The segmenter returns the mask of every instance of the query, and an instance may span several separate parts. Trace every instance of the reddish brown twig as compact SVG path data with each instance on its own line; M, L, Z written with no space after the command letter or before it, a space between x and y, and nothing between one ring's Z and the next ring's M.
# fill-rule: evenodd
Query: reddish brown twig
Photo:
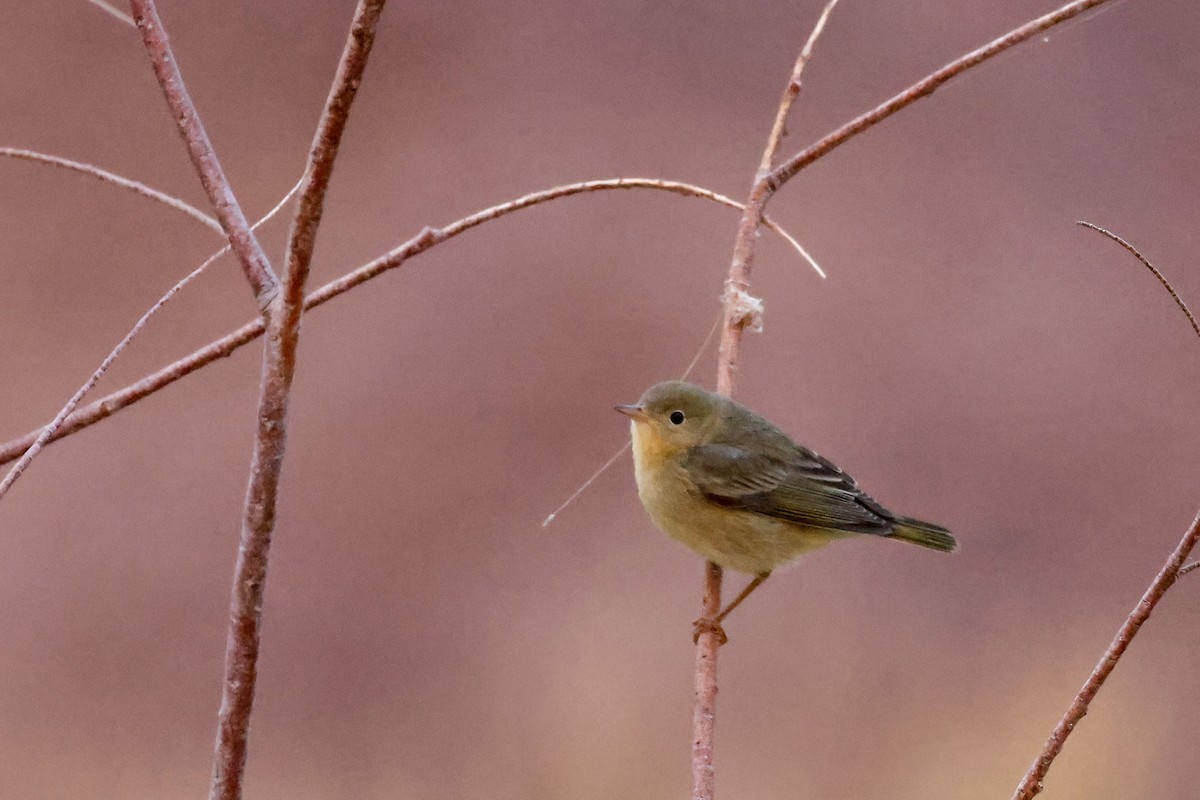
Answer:
M772 191L776 191L798 172L845 142L910 104L933 93L940 86L952 78L1006 50L1054 26L1103 3L1108 0L1077 0L1014 29L988 44L958 58L907 88L882 104L847 123L790 158L771 173L769 181Z
M221 706L219 714L210 800L237 800L241 797L250 719L254 697L269 549L275 521L279 482L286 444L288 402L295 369L304 289L327 188L345 124L369 56L384 0L360 0L310 152L300 202L290 230L282 290L268 313L256 436L244 508L239 551L233 584Z
M477 226L517 211L569 196L596 191L623 189L650 189L711 200L737 208L744 208L740 203L706 189L684 183L653 179L619 178L591 181L551 188L487 208L437 229L427 229L395 249L312 292L305 300L305 311L318 306L404 263L410 258ZM266 323L260 318L195 351L191 354L71 414L56 430L46 442L52 442L77 432L108 417L220 358L226 357L263 334ZM10 462L26 451L44 431L39 428L0 446L0 465ZM790 240L781 227L777 231ZM764 224L773 225L768 219Z
M188 216L213 230L223 237L224 233L220 222L179 198L172 196L141 183L85 162L81 162L20 148L0 147L0 156L37 162L83 173L157 201Z
M1132 255L1149 271L1153 274L1188 320L1195 334L1200 338L1200 322L1196 318L1178 293L1162 272L1155 267L1142 253L1126 240L1113 232L1089 222L1080 220L1076 224L1099 233L1115 242Z
M1069 705L1015 791L1012 800L1029 800L1042 791L1044 778L1074 728L1087 712L1090 704L1142 625L1146 621L1157 604L1179 577L1195 568L1195 564L1184 565L1187 557L1200 539L1200 512L1190 527L1119 629L1083 686ZM1139 260L1161 283L1190 322L1195 333L1200 337L1200 324L1164 275L1127 241L1112 232L1091 223L1080 221L1080 225L1096 231L1115 241Z
M747 294L758 229L762 222L765 205L773 190L767 180L785 133L787 118L800 91L802 72L837 0L829 0L798 56L784 92L747 201L737 229L732 260L724 292L724 318L719 349L717 391L732 397L736 381L737 357L743 330L753 317L746 309L759 304ZM715 793L714 745L718 655L722 638L712 626L701 630L696 639L692 751L693 800L712 800ZM722 567L709 561L706 566L700 619L715 620L720 610Z
M1068 737L1086 713L1090 703L1102 686L1142 625L1150 616L1154 608L1182 572L1181 567L1200 537L1200 515L1199 513L1171 555L1119 629L1083 686L1067 708L1014 793L1013 800L1029 800L1042 791L1044 779L1051 765L1062 749Z
M240 262L261 309L265 309L278 291L278 281L270 264L249 225L224 174L201 119L189 96L153 0L130 0L132 9L155 73L200 179L233 250Z

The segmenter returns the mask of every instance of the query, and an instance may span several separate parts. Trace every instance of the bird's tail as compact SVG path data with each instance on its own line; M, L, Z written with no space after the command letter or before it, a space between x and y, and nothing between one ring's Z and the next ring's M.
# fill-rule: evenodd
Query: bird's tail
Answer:
M951 552L955 550L957 546L956 538L945 528L938 525L907 517L898 517L894 524L891 537L940 551Z

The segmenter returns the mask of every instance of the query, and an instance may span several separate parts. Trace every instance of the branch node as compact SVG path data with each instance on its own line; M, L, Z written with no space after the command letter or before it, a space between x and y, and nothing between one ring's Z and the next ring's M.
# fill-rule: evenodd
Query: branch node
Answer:
M433 245L443 234L442 230L426 224L414 239L414 244L418 247L423 249Z

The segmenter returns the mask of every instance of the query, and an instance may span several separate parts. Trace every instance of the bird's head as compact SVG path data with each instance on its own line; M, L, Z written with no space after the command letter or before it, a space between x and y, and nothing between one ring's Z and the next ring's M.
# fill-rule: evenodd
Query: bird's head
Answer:
M728 402L724 397L682 381L670 381L654 385L645 392L636 404L615 406L617 411L631 417L636 447L651 450L659 458L668 458L685 452L690 448L709 441L722 420L722 410Z

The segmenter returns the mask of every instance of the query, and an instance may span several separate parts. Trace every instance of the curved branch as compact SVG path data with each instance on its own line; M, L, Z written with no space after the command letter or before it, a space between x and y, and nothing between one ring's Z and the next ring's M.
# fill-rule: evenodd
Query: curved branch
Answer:
M37 436L0 483L0 500L7 492L49 441L53 439L65 420L102 377L133 340L144 328L152 317L185 286L204 272L211 264L230 251L230 246L226 245L208 258L198 267L168 290L138 321L126 335L104 359L99 366L63 407L52 421L39 432ZM275 207L254 224L255 229L270 220L299 189L302 184L298 183L278 202Z
M26 149L7 147L0 147L0 156L32 161L83 173L157 201L194 219L224 237L224 231L218 221L207 214L182 200L141 183L85 162L80 162Z
M960 57L912 85L882 104L856 118L790 158L771 173L768 181L773 193L801 170L847 141L870 128L903 108L932 93L943 84L965 71L1046 30L1105 2L1107 0L1076 0L1013 30L984 46Z
M1118 235L1106 229L1089 222L1080 220L1076 224L1100 233L1115 242L1138 259L1141 264L1154 275L1189 321L1195 334L1200 338L1200 325L1195 317L1178 293L1162 273L1130 243Z
M1043 780L1051 765L1062 749L1068 736L1087 712L1089 704L1098 692L1142 625L1146 622L1157 604L1183 571L1181 567L1200 537L1200 514L1198 514L1181 540L1118 631L1080 690L1066 710L1014 793L1012 800L1029 800L1043 790Z
M306 311L322 304L389 270L401 266L407 259L479 225L546 202L586 192L621 189L648 189L711 200L740 209L741 204L703 188L678 182L633 178L619 178L570 184L530 194L480 211L456 221L437 231L427 229L388 253L326 284L306 297L304 307ZM263 334L266 324L259 318L195 351L191 354L143 378L86 406L67 417L46 442L52 442L75 433L100 421L207 365L234 352ZM42 434L44 426L0 445L0 465L10 462L26 451Z
M1196 564L1183 565L1200 538L1200 512L1119 629L1083 686L1069 705L1016 789L1012 800L1029 800L1043 790L1043 779L1071 733L1086 713L1090 704L1143 624L1147 621L1155 607L1179 576L1196 568ZM1081 221L1079 224L1101 233L1119 244L1136 257L1160 281L1192 324L1194 330L1200 338L1200 327L1186 305L1162 273L1124 239L1094 224Z

